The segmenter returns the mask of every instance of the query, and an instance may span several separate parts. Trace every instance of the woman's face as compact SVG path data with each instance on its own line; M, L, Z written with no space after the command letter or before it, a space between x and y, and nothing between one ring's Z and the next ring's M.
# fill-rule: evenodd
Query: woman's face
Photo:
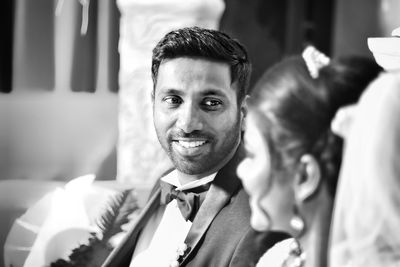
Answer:
M274 176L272 172L270 155L267 143L258 127L252 112L249 112L247 120L246 131L244 137L244 141L247 154L246 158L240 163L237 169L237 174L242 181L245 189L250 197L250 205L252 213L251 218L251 224L254 229L258 231L276 230L279 231L290 231L289 223L291 218L293 204L293 191L290 182L277 182L280 177ZM285 179L286 181L292 179Z

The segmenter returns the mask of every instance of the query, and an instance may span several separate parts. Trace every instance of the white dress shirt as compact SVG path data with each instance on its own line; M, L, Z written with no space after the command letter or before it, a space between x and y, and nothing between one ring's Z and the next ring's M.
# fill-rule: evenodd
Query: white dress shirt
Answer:
M176 261L177 253L178 248L182 246L192 224L190 221L185 221L178 207L176 199L166 205L165 210L162 214L163 209L159 209L150 219L138 240L130 267L139 267L158 266L156 267L170 266L172 262ZM161 179L165 182L169 183L177 187L176 190L185 190L197 187L211 182L215 178L216 173L195 181L190 182L184 185L181 185L178 178L176 169Z

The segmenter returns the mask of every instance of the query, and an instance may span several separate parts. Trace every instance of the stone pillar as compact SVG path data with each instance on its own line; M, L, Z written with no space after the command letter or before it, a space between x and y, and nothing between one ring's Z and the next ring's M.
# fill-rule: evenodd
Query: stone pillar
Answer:
M121 13L119 50L120 54L119 93L119 128L117 181L130 184L138 188L151 188L159 174L171 164L158 142L153 125L151 95L152 88L151 71L151 60L152 50L158 41L167 33L172 30L188 26L195 26L217 29L225 5L223 0L118 0L117 3Z

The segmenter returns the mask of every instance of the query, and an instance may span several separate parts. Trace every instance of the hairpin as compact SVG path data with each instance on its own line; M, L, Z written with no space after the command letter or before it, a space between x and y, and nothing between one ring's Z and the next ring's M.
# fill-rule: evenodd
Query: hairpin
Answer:
M319 51L313 46L308 45L304 50L302 54L302 56L306 64L309 71L311 77L314 79L318 78L319 74L319 70L323 67L329 64L330 60L330 58L326 56L326 55Z

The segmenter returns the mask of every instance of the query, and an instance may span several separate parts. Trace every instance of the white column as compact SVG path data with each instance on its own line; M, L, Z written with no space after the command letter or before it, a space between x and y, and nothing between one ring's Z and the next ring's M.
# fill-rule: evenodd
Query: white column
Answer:
M151 97L152 86L151 73L151 60L152 50L158 41L167 33L172 30L188 26L197 26L214 29L218 29L220 19L225 7L223 0L118 0L118 6L121 12L119 53L120 51L119 96L119 130L118 153L117 180L124 183L128 183L140 188L148 188L152 187L158 174L170 163L158 142L153 125Z

